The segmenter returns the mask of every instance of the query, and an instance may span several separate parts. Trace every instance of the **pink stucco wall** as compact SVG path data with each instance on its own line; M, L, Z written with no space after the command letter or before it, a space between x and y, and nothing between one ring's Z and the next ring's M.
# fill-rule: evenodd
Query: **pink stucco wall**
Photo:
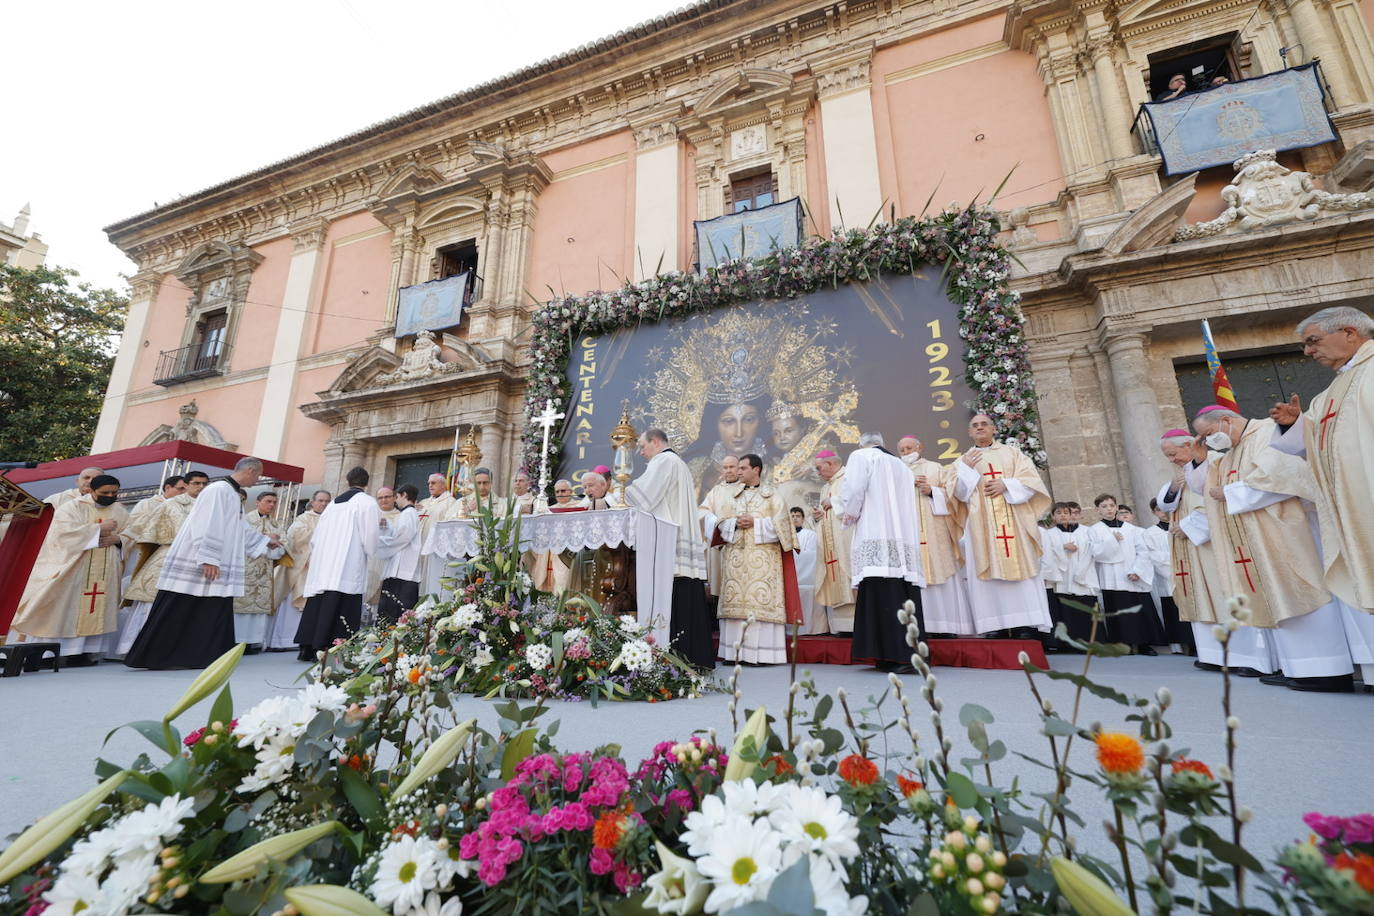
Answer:
M178 421L178 407L194 398L199 408L198 418L215 426L226 441L236 444L240 449L250 450L254 443L265 384L265 377L250 381L193 392L171 389L171 395L156 402L126 406L114 446L118 449L136 446L161 424L173 425Z
M318 392L326 390L344 368L337 365L303 370L297 374L282 451L283 460L305 468L305 482L317 483L322 479L324 470L324 448L331 430L327 424L308 418L296 408L318 400Z
M805 166L807 188L806 203L810 218L804 228L805 233L827 236L831 230L829 199L823 141L823 129L818 104L813 103L805 115L805 132L807 156Z
M600 139L546 154L544 160L556 177L540 196L529 253L526 290L536 301L547 301L554 294L573 294L619 286L631 273L633 259L634 165L635 147L632 132L622 131ZM557 175L617 156L624 158L611 165L561 179Z
M130 384L129 393L155 389L152 383L162 351L176 349L180 344L186 319L184 314L191 293L177 278L169 276L164 278L154 299L144 329L142 340L137 343L138 349ZM123 345L134 343L127 341Z
M384 326L391 267L391 234L385 233L336 248L334 243L384 226L371 214L361 213L339 219L330 225L317 274L316 288L312 290L311 305L303 342L303 356L354 345Z
M885 78L906 69L1000 41L1004 15L998 14L877 51L873 64L875 130L877 135L880 178L885 199L896 203L899 215L918 212L933 192L932 210L952 201L986 200L1008 174L1016 168L996 202L1001 209L1052 200L1064 186L1057 147L1043 85L1031 56L1021 51L1005 51L891 84Z

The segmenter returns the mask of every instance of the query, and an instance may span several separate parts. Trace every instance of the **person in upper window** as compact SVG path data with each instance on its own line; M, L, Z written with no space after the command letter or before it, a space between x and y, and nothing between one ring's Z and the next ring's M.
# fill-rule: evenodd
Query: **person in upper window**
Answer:
M1189 92L1187 75L1180 72L1172 75L1168 83L1167 90L1156 97L1155 101L1166 101L1175 99Z

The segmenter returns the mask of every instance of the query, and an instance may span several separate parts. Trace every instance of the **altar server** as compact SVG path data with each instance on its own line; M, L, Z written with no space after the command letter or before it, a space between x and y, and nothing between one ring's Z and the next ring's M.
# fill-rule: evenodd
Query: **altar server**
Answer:
M844 526L854 528L851 581L857 592L852 657L874 660L880 670L907 670L912 649L906 642L906 628L897 617L905 601L914 603L917 621L923 634L920 587L924 585L919 543L922 539L918 509L913 494L913 477L903 462L885 448L882 433L868 432L860 435L859 446L847 459L841 497L844 505Z
M1074 516L1079 504L1063 500L1052 505L1053 527L1042 531L1042 542L1045 551L1042 562L1042 575L1051 592L1049 597L1051 616L1056 624L1064 624L1068 636L1080 641L1107 642L1107 628L1100 623L1094 632L1091 609L1097 607L1099 589L1094 550L1098 545L1089 528L1080 524Z
M347 638L359 629L368 560L376 552L380 525L380 512L376 500L364 491L371 478L365 469L356 466L345 475L348 489L329 504L318 523L311 545L311 562L304 591L306 602L296 640L300 647L300 660L314 661L318 651L329 649L336 640Z
M816 533L806 526L806 515L801 507L792 507L789 513L796 536L798 549L795 560L799 592L801 598L803 619L800 631L801 635L828 632L828 627L818 630L813 628L823 622L823 612L815 600L815 580L818 540Z
M844 466L836 452L822 449L815 457L814 464L819 477L824 481L818 507L812 512L819 539L818 564L816 572L816 601L827 608L827 623L829 632L845 636L851 635L854 627L855 595L851 581L851 553L854 531L843 526L844 509L841 494L844 477Z
M419 598L419 571L420 549L418 515L416 508L419 493L413 484L403 484L395 490L397 513L384 522L378 537L377 555L384 559L378 608L378 618L395 623L405 611L414 607Z
M1093 501L1101 519L1090 528L1095 541L1094 554L1103 610L1107 613L1106 628L1109 640L1133 646L1140 655L1155 656L1155 646L1166 642L1150 593L1154 572L1153 560L1141 529L1118 518L1118 500L1110 494L1101 494Z

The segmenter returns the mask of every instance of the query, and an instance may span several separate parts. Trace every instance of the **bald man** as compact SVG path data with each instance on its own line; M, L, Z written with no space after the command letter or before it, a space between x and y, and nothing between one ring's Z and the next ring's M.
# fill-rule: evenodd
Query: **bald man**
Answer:
M95 478L104 474L104 470L98 467L88 467L81 472L77 479L77 485L73 488L55 493L42 500L51 505L56 509L70 501L91 492L91 481Z

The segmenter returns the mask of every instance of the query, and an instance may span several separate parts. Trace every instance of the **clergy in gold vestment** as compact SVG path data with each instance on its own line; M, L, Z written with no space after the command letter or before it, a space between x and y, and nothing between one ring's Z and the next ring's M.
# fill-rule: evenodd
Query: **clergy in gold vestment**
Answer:
M739 478L738 457L727 454L721 461L719 467L721 480L705 494L698 511L704 536L709 540L709 536L720 516L722 504L738 489L737 483ZM722 555L720 551L707 550L707 582L708 594L718 598L720 594L722 571Z
M925 628L930 633L969 635L975 632L962 574L963 558L958 545L962 532L957 513L963 506L951 498L956 474L953 469L921 456L921 442L914 437L905 437L898 442L898 453L913 476L913 493L920 515L920 550L925 583L921 594Z
M430 496L422 500L419 507L419 517L422 554L420 563L421 583L436 582L443 571L430 573L428 569L432 557L423 553L436 523L458 517L458 502L448 489L448 481L444 475L435 473L429 476L427 484ZM433 559L434 563L443 565L444 559Z
M98 467L88 467L79 474L75 487L52 494L42 501L51 505L55 508L59 508L66 503L90 492L90 482L97 476L103 475L104 471Z
M1047 510L1051 501L1044 483L1031 460L1014 445L995 442L996 426L988 414L975 414L968 427L974 446L955 463L954 497L965 505L967 514L961 546L965 559L968 594L976 632L985 633L1008 629L1049 631L1052 626L1045 589L1039 574L1043 554L1037 521Z
M1158 506L1169 514L1170 573L1173 583L1173 596L1181 620L1190 622L1199 663L1220 667L1222 661L1222 645L1212 634L1212 626L1219 621L1218 608L1226 606L1215 562L1204 498L1185 484L1183 473L1192 463L1193 437L1183 428L1166 431L1161 440L1161 449L1166 459L1178 469L1178 478L1162 487L1156 499Z
M476 517L480 508L489 510L495 518L505 515L507 508L507 498L493 494L493 475L489 469L479 467L472 472L473 493L459 500L458 514L452 517L469 518Z
M1219 571L1227 594L1246 597L1251 614L1250 625L1268 630L1281 672L1302 689L1352 688L1353 666L1342 623L1340 603L1326 589L1318 547L1315 512L1309 514L1304 501L1315 495L1315 482L1305 461L1269 447L1277 427L1273 419L1249 420L1226 408L1208 408L1194 421L1210 449L1225 451L1208 462L1203 487ZM1193 473L1189 480L1196 490L1199 474Z
M117 630L122 572L120 536L128 520L128 512L116 502L120 481L108 475L96 475L91 481L90 492L66 501L56 510L12 624L12 630L29 640L59 640L63 656L103 653L107 634Z
M126 541L134 545L131 555L126 557L126 566L132 567L132 574L122 599L130 605L127 615L121 622L120 632L114 654L121 657L129 651L146 621L158 588L158 583L169 548L181 526L189 515L196 497L208 482L208 477L202 472L192 472L187 478L187 490L161 503L156 511L150 512L126 528Z
M723 545L723 582L717 615L721 622L720 657L730 661L736 660L736 644L740 642L739 660L750 663L779 664L786 662L787 595L782 552L797 549L787 505L769 488L760 486L762 460L755 454L741 457L741 478L732 497L722 505L722 513L713 534L712 543ZM755 622L746 627L745 621L752 616Z
M368 576L363 600L365 604L375 610L379 605L382 588L383 571L387 558L379 551L369 559ZM400 514L397 504L396 491L391 487L383 486L377 489L376 497L382 521L389 523L394 521Z
M244 594L234 598L235 639L248 645L251 649L260 648L265 640L271 616L277 605L275 590L275 569L278 561L265 555L244 558ZM272 492L265 492L258 495L252 508L242 516L250 528L266 536L280 538L284 533L274 518L278 503L278 495Z
M819 505L813 512L818 538L815 602L826 607L829 632L848 636L853 630L856 597L852 583L851 555L854 530L843 526L844 511L840 495L844 478L844 465L833 451L823 450L817 454L814 463L818 474L825 482L821 492ZM826 628L819 626L819 621L813 619L812 633L826 632Z

